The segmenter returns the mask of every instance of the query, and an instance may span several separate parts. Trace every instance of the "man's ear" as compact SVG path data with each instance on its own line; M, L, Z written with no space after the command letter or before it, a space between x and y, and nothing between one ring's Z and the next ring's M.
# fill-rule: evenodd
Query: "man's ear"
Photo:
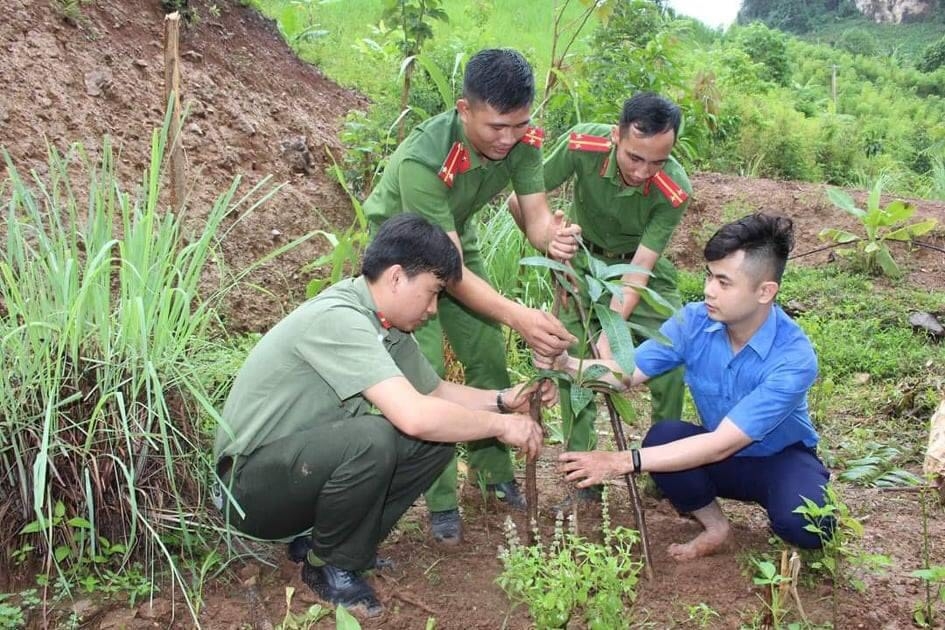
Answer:
M390 289L395 291L398 286L407 277L404 268L399 264L394 264L385 271L385 276L389 284Z
M469 102L465 98L461 98L456 101L456 107L459 113L461 120L465 123L469 114L471 108Z
M779 283L772 281L763 281L760 287L759 303L766 304L773 302L779 290Z

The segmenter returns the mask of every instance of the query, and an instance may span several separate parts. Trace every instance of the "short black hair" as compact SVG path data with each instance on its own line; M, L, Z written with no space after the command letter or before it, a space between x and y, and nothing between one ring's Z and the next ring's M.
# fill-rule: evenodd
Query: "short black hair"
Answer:
M743 250L746 256L745 260L752 268L754 275L761 281L772 280L780 284L788 256L794 245L793 222L787 217L767 214L758 212L723 226L710 238L704 249L704 258L709 262L720 260L739 250Z
M381 226L374 239L363 254L361 273L370 281L376 281L387 268L398 264L403 267L409 278L429 271L446 284L461 280L462 274L462 264L459 252L453 242L442 229L416 214L403 213L386 220Z
M463 97L472 105L484 102L501 114L531 106L535 95L534 75L530 64L518 51L511 49L485 49L475 54L466 64L463 87Z
M660 95L650 92L642 92L636 94L624 102L619 125L620 138L625 136L631 126L644 137L650 137L672 130L674 134L674 139L678 137L682 116L679 106L670 100Z

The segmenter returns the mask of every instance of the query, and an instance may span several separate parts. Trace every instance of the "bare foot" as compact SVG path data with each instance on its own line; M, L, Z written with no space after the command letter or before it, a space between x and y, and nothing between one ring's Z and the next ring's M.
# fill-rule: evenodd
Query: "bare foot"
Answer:
M706 529L687 543L670 545L667 552L677 561L686 561L713 554L723 546L727 540L730 529L727 521L724 525L716 526Z

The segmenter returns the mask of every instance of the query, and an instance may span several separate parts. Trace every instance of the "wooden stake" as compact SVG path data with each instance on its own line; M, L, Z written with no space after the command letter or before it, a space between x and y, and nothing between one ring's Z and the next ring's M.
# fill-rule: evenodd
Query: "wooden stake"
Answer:
M930 420L928 446L922 470L937 488L940 502L945 504L945 401L942 401Z
M177 11L166 16L164 24L165 102L170 112L170 121L168 141L170 166L171 204L173 211L178 214L183 210L184 196L184 159L181 138L180 60L179 49L179 37L180 15Z

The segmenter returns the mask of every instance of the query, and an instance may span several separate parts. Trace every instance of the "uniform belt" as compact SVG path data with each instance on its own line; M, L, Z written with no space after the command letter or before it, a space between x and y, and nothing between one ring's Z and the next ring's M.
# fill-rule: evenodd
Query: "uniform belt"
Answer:
M585 245L590 253L596 256L612 259L625 260L630 260L634 256L635 252L625 252L623 253L610 251L600 247L589 241L585 241Z

